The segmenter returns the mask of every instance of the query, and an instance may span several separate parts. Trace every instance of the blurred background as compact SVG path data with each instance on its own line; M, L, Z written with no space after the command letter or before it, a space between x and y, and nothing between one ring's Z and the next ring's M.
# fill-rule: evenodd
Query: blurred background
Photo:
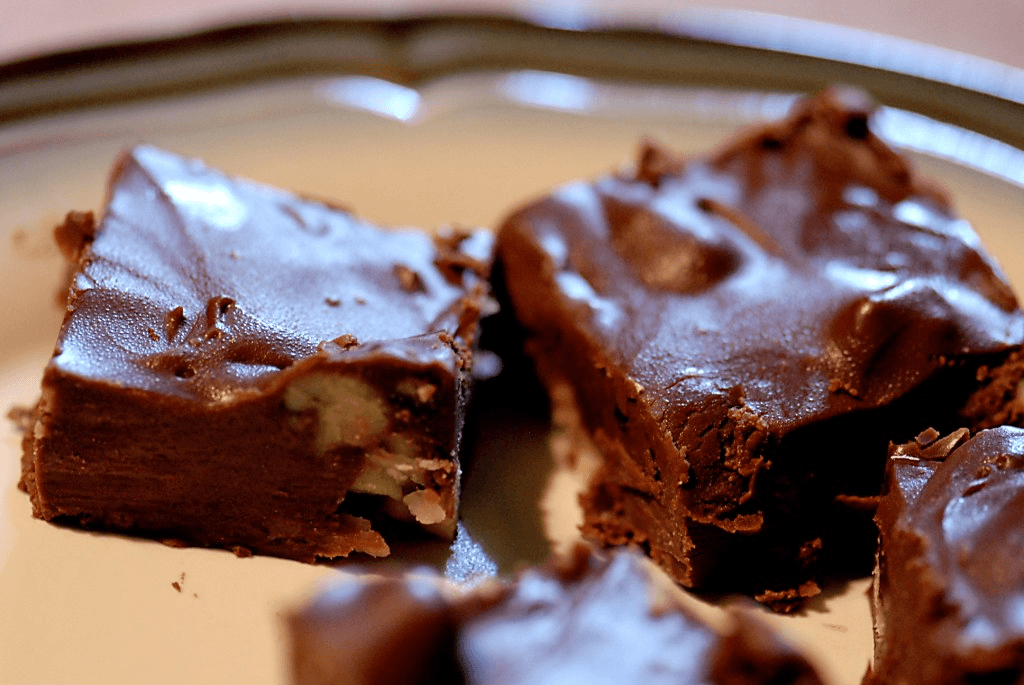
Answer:
M492 226L515 204L571 178L586 177L632 159L641 132L688 153L706 149L741 124L783 113L791 101L786 93L648 87L627 82L586 83L562 73L464 74L453 68L452 75L418 91L393 83L339 73L200 92L198 96L134 101L0 126L0 274L11 287L0 289L0 408L34 402L62 311L50 305L64 269L49 234L69 208L99 208L109 162L127 144L144 141L205 159L217 167L318 197L338 198L381 224L434 226L447 222ZM1024 251L1020 250L1024 167L1020 150L978 134L993 129L1024 149L1020 104L943 89L943 77L962 83L978 75L989 92L1024 94L1024 71L994 67L990 60L1024 70L1024 0L705 0L699 3L659 0L0 0L0 64L66 49L173 35L244 22L325 16L381 17L468 12L517 15L565 26L576 16L687 29L714 27L710 37L772 47L773 36L796 37L816 54L851 53L865 64L891 63L893 41L872 40L872 33L893 36L981 57L962 59L901 42L895 66L917 74L939 66L939 81L888 80L893 107L925 107L972 130L958 129L910 112L891 112L879 122L891 142L932 156L916 156L927 174L956 190L957 203L1024 292ZM227 553L176 550L112 536L82 534L31 520L28 498L14 490L21 450L11 422L0 421L0 685L245 682L254 685L278 685L286 680L282 629L275 612L305 596L333 569L264 558L239 561ZM531 427L507 411L491 425L493 443L484 442L467 474L463 513L467 525L506 570L546 555L536 500L547 472L534 466L547 432L544 422ZM836 596L827 616L810 611L794 634L830 659L841 684L859 684L871 646L870 616L862 583ZM97 81L49 71L26 87L0 69L0 92L49 114L47 102L89 93L95 83L115 93L114 69ZM126 81L129 93L151 77L145 64ZM185 60L173 61L162 79L188 73ZM777 88L792 91L824 63ZM244 44L231 55L247 60L253 55ZM651 65L653 49L635 62ZM676 68L674 51L660 55ZM726 62L726 73L747 61ZM768 62L772 77L785 72ZM553 517L572 528L569 515ZM297 41L296 54L312 43ZM404 122L425 111L414 126Z
M208 0L172 3L159 0L0 0L0 61L8 61L61 49L129 38L140 38L191 31L203 27L256 19L328 15L396 15L468 11L496 13L572 12L591 11L648 22L700 14L715 15L732 10L778 14L807 20L837 24L929 43L1024 68L1024 4L1019 0L875 0L854 3L847 0L712 0L699 3L682 3L671 0L631 0L627 3L604 0L381 0Z

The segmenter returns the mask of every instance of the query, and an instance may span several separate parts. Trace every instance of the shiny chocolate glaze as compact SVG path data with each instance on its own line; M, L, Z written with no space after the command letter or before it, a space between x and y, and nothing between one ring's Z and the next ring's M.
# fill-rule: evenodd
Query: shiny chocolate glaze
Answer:
M489 251L487 234L479 233L450 250L421 230L383 231L341 209L252 182L230 178L199 163L142 146L121 158L115 171L106 213L71 290L69 306L74 313L65 323L52 368L86 378L202 402L228 402L276 383L281 370L315 355L325 341L363 348L440 331L456 332L467 289L460 276L441 270L450 256L474 256L485 265Z
M934 430L893 449L888 465L886 484L876 518L882 536L874 589L874 613L876 628L875 657L869 682L907 684L1024 683L1024 429L1001 427L982 431L972 438L963 430L940 439Z
M311 559L361 551L380 556L389 550L370 519L389 516L408 519L444 534L454 533L458 487L457 451L472 347L481 310L487 306L487 277L492 239L487 232L382 230L340 208L221 173L202 164L147 146L123 153L112 172L106 209L98 226L88 214L72 213L55 234L72 267L67 312L52 359L46 368L35 428L27 437L22 480L38 517L141 533L175 541Z
M567 382L575 389L577 409L605 459L584 499L587 533L609 544L636 541L686 585L751 592L783 609L818 591L816 579L826 572L867 570L873 545L870 498L878 494L888 440L906 440L928 425L960 426L962 408L979 386L979 368L994 369L1024 340L1024 318L1000 269L984 251L970 225L954 213L945 194L916 175L907 162L870 131L870 106L855 93L831 91L799 103L787 119L746 131L706 158L685 160L650 142L644 146L635 170L566 186L512 214L499 233L498 259L508 299L531 337L529 348L549 386Z

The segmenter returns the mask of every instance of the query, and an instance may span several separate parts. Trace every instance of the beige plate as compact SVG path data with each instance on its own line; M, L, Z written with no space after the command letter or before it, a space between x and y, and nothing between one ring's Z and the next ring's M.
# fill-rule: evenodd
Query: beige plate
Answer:
M402 52L402 60L431 65L412 76L378 51L392 40L364 22L350 32L352 45L364 47L360 65L320 67L303 76L269 73L182 84L182 75L238 70L238 56L255 58L267 45L237 47L231 60L198 66L189 62L205 43L189 38L176 54L143 55L139 64L118 63L92 86L103 106L89 106L89 74L61 67L69 87L56 80L11 105L0 85L0 147L0 352L0 400L4 408L32 404L61 316L54 295L62 268L49 231L69 208L100 209L109 162L124 145L145 141L198 157L231 172L346 204L377 223L430 227L449 222L492 227L509 208L568 179L593 176L630 160L640 137L648 134L684 151L704 151L740 125L785 112L793 97L750 85L710 90L693 68L636 79L605 66L582 68L572 44L593 35L517 25L548 37L547 55L517 46L502 62L453 59L478 48L479 34L463 21L454 28L436 20L428 26L444 39ZM265 558L238 559L224 551L170 549L158 543L60 528L31 518L28 498L16 489L20 439L8 421L0 429L0 683L80 684L241 682L268 685L288 681L279 612L304 598L338 569ZM545 427L531 413L491 407L465 482L464 523L505 572L546 556L545 525L554 536L571 532L572 498L564 495L546 525L537 507L550 467L544 448ZM1018 286L1024 285L1024 257L1017 248L1024 191L1020 185L1024 155L1006 144L902 110L882 109L877 121L889 139L911 150L924 171L944 182ZM772 619L810 649L837 685L857 684L870 656L870 625L864 580L831 590L802 616ZM137 94L148 62L154 84L174 81L173 94L156 100L120 93L116 69L128 69ZM617 38L666 62L670 56L655 42L625 31ZM425 563L443 563L445 549L430 545L398 551ZM316 42L285 33L275 44L310 56ZM992 119L1024 121L1019 106L999 102ZM961 122L985 121L984 97L965 109ZM709 43L701 48L735 61L737 48ZM799 58L805 73L836 68L808 58ZM888 92L875 75L863 79L884 97ZM181 70L172 77L161 71L176 59ZM58 110L48 115L47 91ZM816 76L796 86L814 87Z

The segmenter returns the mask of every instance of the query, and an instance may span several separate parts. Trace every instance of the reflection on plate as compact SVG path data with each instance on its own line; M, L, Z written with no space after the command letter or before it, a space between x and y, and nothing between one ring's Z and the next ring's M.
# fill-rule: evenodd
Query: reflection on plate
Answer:
M447 223L492 226L514 205L570 179L597 175L630 159L641 136L652 136L688 153L709 149L737 126L784 113L795 96L761 89L716 89L671 79L656 82L580 76L526 60L530 69L478 70L465 64L416 83L360 73L292 77L176 94L172 97L58 112L0 126L0 267L8 285L0 295L3 406L32 404L61 316L53 298L63 268L48 231L69 209L99 209L109 165L120 148L143 140L204 159L231 172L315 196L331 198L382 224L432 226ZM4 422L0 458L0 683L78 683L287 682L279 612L305 597L339 569L265 558L237 559L226 551L172 549L153 542L62 528L31 519L28 498L15 489L20 451L12 424ZM548 548L539 504L550 468L544 447L543 396L535 393L519 404L506 402L500 385L481 386L485 417L471 437L475 453L465 475L464 525L505 572L545 558ZM1019 208L1024 205L1024 153L1004 143L912 112L883 108L877 117L884 136L911 151L926 173L945 182L1018 287L1024 285L1024 259L1015 254ZM826 662L834 684L858 683L870 654L870 628L864 580L831 590L802 616L771 618ZM571 484L557 483L554 528L564 531L572 511ZM385 564L409 555L423 563L443 564L448 550L411 545ZM365 559L338 564L342 570L368 565Z

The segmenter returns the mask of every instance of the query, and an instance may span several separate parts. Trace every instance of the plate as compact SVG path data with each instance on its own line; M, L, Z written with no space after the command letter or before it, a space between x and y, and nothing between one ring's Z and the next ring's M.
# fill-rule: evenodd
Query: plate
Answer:
M599 26L489 17L434 17L380 21L312 20L236 27L148 43L104 47L0 66L0 268L6 283L0 296L0 394L5 408L32 404L62 316L55 299L63 268L49 232L69 209L100 209L110 162L124 146L145 141L205 160L232 173L342 203L377 223L429 227L450 223L494 227L511 208L570 179L595 176L630 162L644 135L693 154L711 148L739 126L782 115L800 93L837 81L865 86L884 104L875 118L883 135L908 152L923 171L946 185L1018 288L1024 285L1024 258L1017 249L1024 185L1024 111L1013 90L884 69L877 65L804 54L704 31ZM281 614L309 597L321 584L368 562L310 565L270 558L239 559L224 551L169 548L151 541L58 527L31 518L28 498L16 488L20 457L19 436L9 420L0 429L0 683L283 683L289 681ZM550 473L542 395L509 404L495 381L481 385L464 486L463 523L504 574L547 557L549 537L572 534L572 497L557 488L547 494L555 512L546 518L541 509ZM872 649L865 580L830 589L800 616L769 618L810 651L834 685L859 684ZM447 547L411 544L394 555L417 563L444 564Z

